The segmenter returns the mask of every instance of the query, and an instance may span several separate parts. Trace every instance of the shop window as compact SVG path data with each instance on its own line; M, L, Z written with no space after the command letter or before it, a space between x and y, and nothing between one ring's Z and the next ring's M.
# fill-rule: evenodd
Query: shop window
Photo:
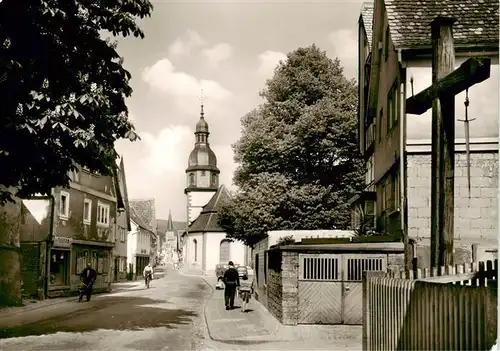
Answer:
M89 199L84 199L84 203L83 220L84 224L90 225L91 223L91 215L92 201Z
M60 193L60 200L59 213L60 217L67 218L69 218L69 206L70 196L68 192L62 191Z
M103 251L99 251L98 254L98 265L97 263L98 270L97 268L98 273L104 274L108 273L109 264L108 261L108 252Z
M86 249L85 251L81 250L77 250L76 253L76 273L79 274L86 268L88 260L88 252Z
M50 285L67 285L68 268L69 252L61 250L51 250L50 271Z
M92 267L97 273L101 273L101 272L98 268L98 252L96 251L92 251L91 262Z

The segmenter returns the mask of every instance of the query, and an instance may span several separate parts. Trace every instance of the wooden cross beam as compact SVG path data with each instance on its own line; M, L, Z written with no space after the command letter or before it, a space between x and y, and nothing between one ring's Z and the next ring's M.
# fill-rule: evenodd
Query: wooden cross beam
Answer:
M406 112L410 114L422 114L432 107L432 142L431 165L431 267L435 268L453 264L454 222L454 170L455 162L454 158L455 150L455 95L474 85L487 79L490 75L491 60L474 58L467 61L454 71L455 59L452 25L456 20L452 18L438 17L431 22L432 44L432 85L420 93L406 100Z
M468 88L489 78L490 76L491 58L470 58L461 65L461 66L418 94L406 100L406 113L420 115L424 113L432 107L433 100L444 94L457 95L464 91Z

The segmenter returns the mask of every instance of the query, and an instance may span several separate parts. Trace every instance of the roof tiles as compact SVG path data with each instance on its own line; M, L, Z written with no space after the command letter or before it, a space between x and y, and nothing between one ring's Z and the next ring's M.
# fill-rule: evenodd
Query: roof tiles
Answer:
M361 13L361 15L363 23L367 37L369 49L371 50L372 41L373 25L374 7L373 2L366 2L362 4Z
M458 19L453 26L453 33L455 45L472 44L478 45L493 44L498 46L499 36L499 9L498 0L385 0L385 4L390 27L391 38L396 48L414 48L431 45L431 35L430 24L433 19L438 16L452 17Z

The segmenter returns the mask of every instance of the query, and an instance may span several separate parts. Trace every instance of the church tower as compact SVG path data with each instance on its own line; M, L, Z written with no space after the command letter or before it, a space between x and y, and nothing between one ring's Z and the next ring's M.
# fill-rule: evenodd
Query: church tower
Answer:
M200 119L196 125L195 138L195 143L194 148L189 156L188 162L188 166L186 170L186 184L185 193L187 197L187 215L188 223L190 223L198 217L203 207L209 202L213 195L217 192L219 184L219 175L220 171L217 167L217 159L215 153L211 150L208 139L209 135L209 127L204 117L203 102L201 108Z

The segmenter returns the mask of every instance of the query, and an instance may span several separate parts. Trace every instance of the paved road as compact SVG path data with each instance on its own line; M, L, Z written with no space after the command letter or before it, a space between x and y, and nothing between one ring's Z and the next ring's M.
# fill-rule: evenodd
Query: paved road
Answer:
M139 283L124 291L105 295L95 295L90 302L77 303L76 300L27 312L14 317L0 319L0 350L40 350L44 349L57 350L195 350L206 349L203 339L204 322L201 310L204 299L209 297L211 290L200 278L182 276L170 269L164 277L152 282L149 290Z

